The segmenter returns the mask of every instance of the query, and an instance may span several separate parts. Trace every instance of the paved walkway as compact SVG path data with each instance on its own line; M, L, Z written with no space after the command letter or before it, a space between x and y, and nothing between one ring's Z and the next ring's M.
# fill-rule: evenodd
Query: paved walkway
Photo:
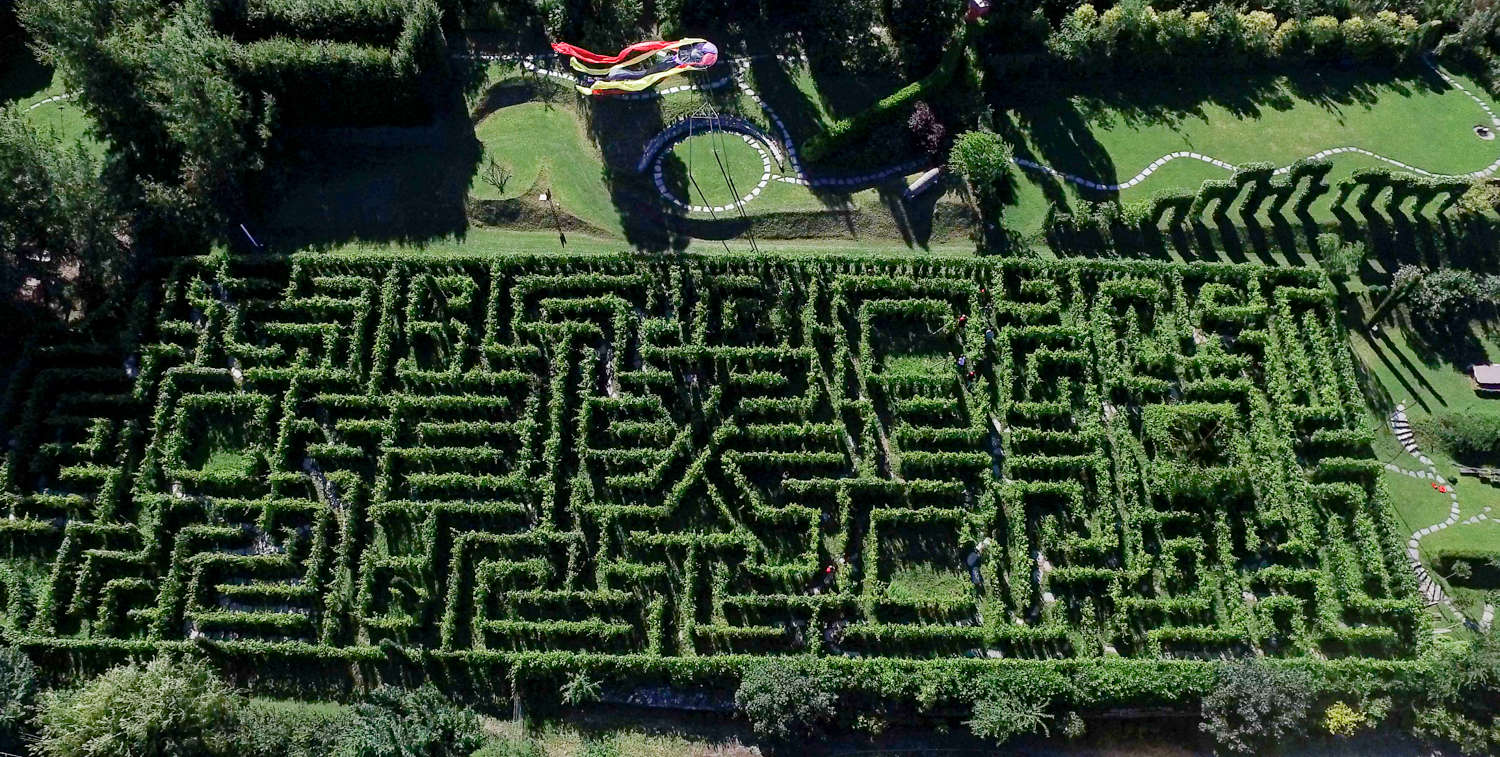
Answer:
M1418 578L1420 591L1429 604L1440 604L1460 618L1464 617L1438 583L1422 563L1420 545L1422 539L1460 523L1459 519L1461 510L1456 487L1437 471L1433 460L1421 452L1408 421L1404 404L1399 404L1387 421L1405 450L1424 467L1420 470L1405 469L1392 463L1384 464L1387 470L1416 478L1429 480L1440 486L1446 486L1450 504L1447 517L1440 522L1418 529L1409 536L1406 551L1410 566ZM1488 519L1492 508L1487 505L1480 513L1463 521L1466 525L1479 523ZM1487 628L1493 617L1493 606L1487 604L1480 625Z

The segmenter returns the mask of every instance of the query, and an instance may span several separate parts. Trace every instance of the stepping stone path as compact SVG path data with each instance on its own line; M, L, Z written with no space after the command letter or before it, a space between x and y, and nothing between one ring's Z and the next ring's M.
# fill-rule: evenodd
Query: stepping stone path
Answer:
M914 160L880 170L852 176L813 176L804 167L799 150L781 117L748 82L748 67L739 61L725 58L731 73L704 83L688 83L666 88L612 96L615 100L636 100L657 99L669 94L698 90L714 90L733 84L763 110L769 122L776 127L790 165L789 175L767 170L754 189L729 204L716 207L697 206L676 196L666 187L660 162L663 151L653 160L653 173L658 191L668 202L681 210L716 213L739 209L759 195L771 181L813 188L837 188L852 191L927 168L930 162L925 159ZM1102 192L1116 192L1134 187L1173 160L1196 160L1230 172L1238 170L1238 166L1211 156L1189 151L1177 151L1159 157L1129 179L1120 183L1108 183L1064 172L1022 157L1012 158L1013 162L1024 169L1049 175L1080 187ZM516 56L478 54L480 60L513 60L532 73L578 84L578 78L556 55ZM1358 154L1422 176L1449 178L1360 147L1342 146L1322 150L1309 157L1324 158L1342 154ZM1422 59L1445 83L1466 95L1478 105L1496 128L1500 130L1500 120L1487 103L1445 72L1427 55ZM1463 175L1472 178L1487 178L1500 172L1500 157L1485 168ZM756 140L774 148L776 141L769 134L756 134L752 137L741 134L757 150ZM1275 175L1285 175L1292 169L1290 165L1276 168ZM785 62L801 62L792 56L773 56ZM772 56L749 56L748 60Z
M1391 463L1385 465L1386 469L1415 478L1427 479L1447 488L1450 505L1448 517L1441 522L1419 529L1411 534L1406 546L1407 557L1411 568L1418 578L1419 589L1429 605L1440 604L1459 617L1463 617L1439 584L1435 581L1422 563L1420 555L1420 543L1422 539L1458 523L1461 510L1455 486L1438 472L1432 459L1421 452L1408 421L1404 404L1399 403L1387 422L1406 452L1417 460L1426 470L1405 469ZM1488 519L1491 508L1487 506L1482 512L1464 521L1463 524L1473 524ZM1493 607L1487 604L1481 625L1487 627L1493 616Z

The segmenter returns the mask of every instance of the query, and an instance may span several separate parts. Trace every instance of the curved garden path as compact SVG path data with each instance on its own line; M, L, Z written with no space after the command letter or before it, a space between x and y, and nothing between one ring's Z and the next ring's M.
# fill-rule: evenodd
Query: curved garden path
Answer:
M1189 151L1167 153L1151 163L1123 183L1102 183L1089 178L1062 172L1048 166L1023 158L1015 158L1014 162L1026 169L1048 174L1072 184L1097 191L1118 191L1136 186L1165 165L1176 160L1197 160L1233 172L1237 166L1211 156ZM1320 159L1342 154L1360 154L1422 176L1442 178L1488 178L1500 170L1500 157L1484 168L1467 174L1457 175L1435 173L1361 147L1341 146L1326 149L1306 157L1310 159ZM1467 95L1486 115L1491 125L1500 131L1500 120L1488 104L1444 71L1428 56L1423 56L1423 62L1430 68L1450 87ZM1277 167L1274 174L1283 175L1291 171L1291 165Z
M763 56L736 59L724 56L731 72L703 83L686 83L661 89L613 96L625 100L647 100L695 90L714 90L735 84L739 90L756 103L779 134L774 137L753 127L748 130L739 127L733 130L764 158L769 158L768 151L777 157L776 166L764 159L762 180L736 200L721 206L694 205L677 197L666 184L662 160L668 148L682 139L717 129L709 123L705 132L691 127L692 116L672 123L653 139L647 154L642 156L640 171L651 170L658 192L673 205L684 211L714 213L740 209L759 195L771 181L816 188L852 189L878 183L898 175L905 175L930 166L926 159L913 160L857 175L812 175L804 166L796 143L780 116L749 83L743 61ZM1104 192L1115 192L1137 186L1166 165L1176 160L1196 160L1233 172L1238 166L1210 155L1189 151L1177 151L1163 155L1123 182L1110 183L1079 175L1067 173L1026 158L1012 158L1015 164L1029 171L1044 173L1079 187ZM1359 146L1334 146L1306 157L1318 159L1347 154L1361 155L1421 176L1445 178L1463 177L1486 178L1500 173L1500 158L1481 169L1462 175L1439 174ZM560 65L560 57L551 53L533 56L479 55L484 60L516 60L531 73L577 84L577 76ZM1490 124L1500 132L1500 116L1482 99L1440 68L1428 55L1422 61L1450 87L1465 94L1482 110ZM780 166L782 154L777 143L784 147L788 166ZM1277 175L1289 173L1291 165L1276 168Z
M1387 470L1416 478L1428 479L1440 486L1447 486L1450 505L1447 517L1441 521L1414 531L1406 542L1406 553L1411 567L1418 579L1420 591L1430 604L1441 604L1459 618L1465 617L1454 605L1448 596L1422 563L1420 553L1420 542L1426 537L1460 523L1461 510L1456 489L1436 468L1432 459L1421 452L1408 422L1404 404L1398 404L1395 411L1388 418L1389 425L1408 454L1422 466L1421 470L1406 469L1391 463L1384 464ZM1479 513L1461 522L1466 525L1477 524L1488 519L1492 508L1487 506ZM1479 624L1486 628L1493 618L1494 606L1487 604Z
M69 99L74 95L66 92L54 96L48 97L27 106L25 110L29 112L43 106L51 103Z

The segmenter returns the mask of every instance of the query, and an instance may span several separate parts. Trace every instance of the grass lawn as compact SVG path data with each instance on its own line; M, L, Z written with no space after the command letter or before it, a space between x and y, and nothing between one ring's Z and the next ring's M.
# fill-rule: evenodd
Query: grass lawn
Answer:
M1484 398L1475 393L1466 372L1467 365L1431 353L1397 318L1387 318L1376 333L1351 332L1351 347L1361 372L1371 406L1370 425L1377 430L1374 448L1379 460L1417 471L1425 467L1403 449L1385 421L1386 414L1397 404L1405 404L1409 420L1416 421L1435 412L1479 408L1500 411L1500 400ZM1427 567L1438 551L1449 549L1500 550L1500 489L1476 478L1458 475L1457 465L1440 450L1424 444L1421 451L1433 460L1439 473L1458 484L1459 522L1422 538L1418 546ZM1433 489L1430 480L1387 471L1384 475L1403 540L1415 531L1445 521L1450 515L1450 497ZM1472 326L1472 347L1485 353L1471 355L1471 360L1500 358L1500 345L1477 323ZM1474 601L1478 594L1459 591L1451 594L1463 611L1476 616L1484 603ZM1463 523L1489 506L1491 519L1473 523Z
M680 142L672 148L672 155L681 162L693 181L685 188L688 193L679 195L677 199L698 205L723 206L749 194L764 176L764 164L759 153L737 135L714 133L694 136ZM738 192L731 190L730 179ZM730 181L725 179L726 171Z
M558 203L576 216L604 229L620 232L620 220L603 177L601 158L584 134L572 107L538 102L528 102L500 109L488 116L475 127L475 136L485 148L481 168L474 177L469 192L476 199L505 199L519 197L535 190L547 190L553 193ZM485 167L491 159L513 172L503 193L484 179Z
M1396 79L1371 71L1309 71L1287 76L1257 78L1240 76L1169 82L1157 80L1120 81L1060 98L1057 88L1039 88L1008 103L996 124L1017 146L1017 155L1031 158L1062 171L1107 183L1124 183L1165 153L1195 151L1234 164L1268 160L1281 167L1330 147L1361 147L1437 173L1467 173L1484 168L1500 156L1500 143L1481 141L1471 129L1489 118L1470 98L1423 68ZM1228 171L1194 159L1170 162L1134 187L1117 193L1122 202L1141 201L1164 189L1196 189L1204 179L1229 177ZM1039 228L1046 211L1046 190L1057 181L1022 170L1022 188L1011 218L1025 232ZM1334 155L1334 181L1359 167L1384 164L1362 156ZM1060 189L1071 204L1113 196L1068 185ZM1326 215L1326 198L1312 208L1315 219ZM1463 77L1456 77L1473 93L1484 91Z
M14 103L38 129L51 135L64 145L80 144L97 158L104 154L104 144L88 133L90 125L87 115L70 99L52 99L66 94L60 79L53 72L27 56L17 56L0 71L0 103Z
M489 255L570 253L610 254L630 251L629 245L622 240L568 233L566 248L560 245L556 231L522 231L470 226L463 236L430 240L419 243L354 241L320 248L316 255L381 253L396 256L410 255L415 252L433 256L450 255ZM973 256L973 243L961 242L933 246L925 250L913 250L894 240L770 240L758 239L758 248L764 252L886 256L896 254L918 258L927 257L948 258ZM752 250L748 240L738 239L721 243L716 240L694 240L687 246L690 250L709 253L723 251L725 243L734 253L748 253Z

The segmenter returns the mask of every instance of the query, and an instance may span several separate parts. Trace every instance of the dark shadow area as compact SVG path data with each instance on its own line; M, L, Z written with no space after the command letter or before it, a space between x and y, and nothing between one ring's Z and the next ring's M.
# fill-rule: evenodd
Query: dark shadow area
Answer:
M467 192L481 160L482 149L464 112L463 101L455 93L430 126L287 130L281 156L252 191L251 218L244 221L267 251L330 247L349 242L408 243L463 236L467 226ZM242 219L229 219L232 228Z
M49 86L53 77L53 69L37 61L29 48L21 47L19 49L0 51L0 103L32 97ZM15 40L0 39L0 43L6 46L19 43Z
M635 248L656 252L685 248L689 240L669 228L665 201L661 199L649 173L636 171L642 147L667 126L660 99L630 100L578 96L580 109L586 122L586 131L603 156L602 176L618 214L628 243ZM685 199L688 195L684 192L678 197Z

